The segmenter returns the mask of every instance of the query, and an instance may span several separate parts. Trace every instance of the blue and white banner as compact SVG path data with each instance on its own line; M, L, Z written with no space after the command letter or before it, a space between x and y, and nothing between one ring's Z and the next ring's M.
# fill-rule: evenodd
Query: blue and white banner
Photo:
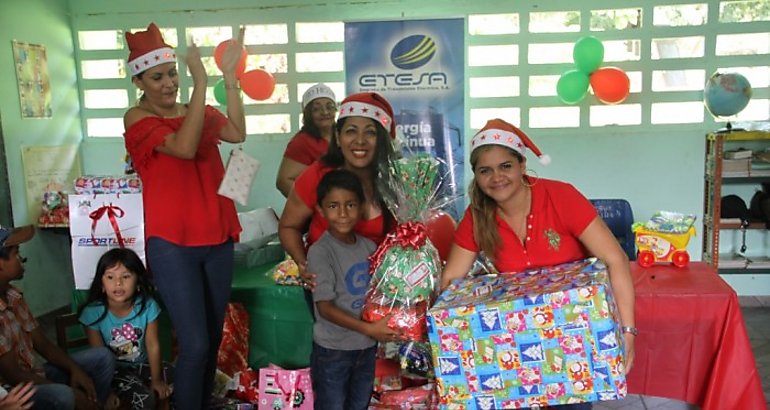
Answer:
M463 176L465 159L463 145L464 115L464 19L438 19L432 20L345 23L345 53L346 93L376 92L386 97L393 107L398 137L403 142L405 152L428 152L445 161L447 178L444 195L463 195L465 189ZM452 211L456 218L462 215L465 201L457 200Z

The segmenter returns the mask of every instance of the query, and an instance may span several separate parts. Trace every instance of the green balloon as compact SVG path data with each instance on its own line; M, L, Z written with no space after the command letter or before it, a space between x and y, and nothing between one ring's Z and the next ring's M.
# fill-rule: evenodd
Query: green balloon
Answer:
M579 70L587 74L590 74L600 66L603 61L604 53L604 48L600 40L592 36L587 36L579 39L575 44L573 51L573 58L576 65Z
M220 79L214 86L214 95L216 100L220 105L225 106L227 102L227 91L225 88L225 84L224 79Z
M561 75L557 83L557 95L563 103L573 105L581 101L586 95L589 85L589 78L587 74L579 70L569 70Z

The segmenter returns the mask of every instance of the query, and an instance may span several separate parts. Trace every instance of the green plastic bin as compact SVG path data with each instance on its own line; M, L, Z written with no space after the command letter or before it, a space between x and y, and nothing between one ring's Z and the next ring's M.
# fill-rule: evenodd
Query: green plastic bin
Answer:
M250 268L244 267L236 267L233 280L231 301L242 303L248 312L250 324L249 361L250 366L255 369L266 367L270 362L288 369L300 368L309 366L312 347L313 319L306 303L303 288L296 286L288 286L278 285L266 274L274 268L277 263L270 263Z

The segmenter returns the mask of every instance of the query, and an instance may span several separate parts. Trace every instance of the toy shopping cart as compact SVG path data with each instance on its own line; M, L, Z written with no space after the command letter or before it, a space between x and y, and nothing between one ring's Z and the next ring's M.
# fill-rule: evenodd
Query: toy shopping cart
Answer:
M670 262L675 266L681 268L689 265L690 257L686 249L689 239L695 235L695 216L663 211L659 211L646 223L636 223L633 227L637 249L637 261L641 267L649 267L658 262Z

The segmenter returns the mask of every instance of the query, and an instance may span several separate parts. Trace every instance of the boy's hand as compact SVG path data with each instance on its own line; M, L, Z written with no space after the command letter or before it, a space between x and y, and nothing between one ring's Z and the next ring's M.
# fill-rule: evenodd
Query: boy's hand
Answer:
M305 289L307 289L312 292L315 288L316 284L316 274L307 271L307 263L306 261L301 264L298 264L298 269L299 275Z
M402 338L401 332L388 327L388 321L393 314L389 314L384 317L376 321L369 323L368 336L380 342L391 342L399 340Z
M81 369L78 367L71 371L70 378L70 384L73 389L79 389L83 391L86 395L88 399L95 402L98 401L94 383L90 377Z
M170 397L173 389L162 380L153 380L151 385L156 394L157 394L158 398L162 400Z

